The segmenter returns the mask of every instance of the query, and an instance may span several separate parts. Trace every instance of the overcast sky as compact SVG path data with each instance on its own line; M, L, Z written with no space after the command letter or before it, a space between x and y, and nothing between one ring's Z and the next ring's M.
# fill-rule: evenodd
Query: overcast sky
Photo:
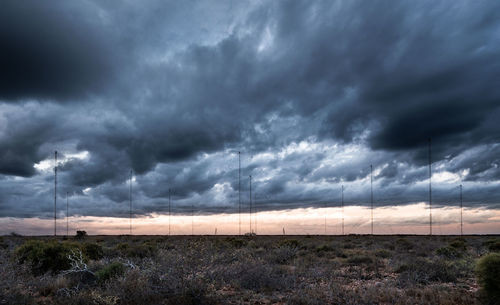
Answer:
M241 204L248 205L249 174L253 177L254 198L262 211L340 205L342 184L345 188L346 205L370 205L370 164L373 168L374 201L378 207L428 202L428 139L432 138L433 201L436 206L458 205L460 183L464 184L464 206L499 210L500 206L500 1L122 1L32 1L6 0L0 7L0 217L53 217L53 151L59 151L58 198L62 210L68 192L71 203L71 215L100 216L128 216L129 176L132 169L134 213L137 217L168 212L168 188L172 189L173 212L183 214L194 206L198 213L238 212L238 151L241 151Z

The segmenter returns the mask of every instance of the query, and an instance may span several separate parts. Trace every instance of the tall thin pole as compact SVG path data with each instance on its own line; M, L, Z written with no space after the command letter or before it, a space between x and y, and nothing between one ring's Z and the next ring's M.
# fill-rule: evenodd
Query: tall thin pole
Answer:
M342 235L344 235L344 187L342 184L342 191L341 200L342 216Z
M194 235L194 204L193 202L191 208L192 228L192 234L190 235Z
M68 238L69 234L69 203L68 192L66 192L67 206L66 216L67 224L67 233L66 235Z
M255 224L254 229L255 234L257 234L258 215L258 211L257 202L255 201L253 205L254 209L254 220ZM254 200L256 196L255 194L255 190L254 192L254 196L253 194Z
M324 235L326 235L326 227L327 215L326 211L327 207L327 203L325 201L325 209L324 224Z
M249 180L250 190L249 197L250 207L249 211L250 221L250 233L252 233L252 177L253 176L249 175Z
M371 199L371 234L372 236L374 232L373 227L373 173L373 167L374 166L370 165L370 175Z
M57 151L55 151L54 158L55 158L54 173L54 236L56 236L56 223L57 215L56 217L57 211L57 165L58 167L57 160Z
M171 190L169 187L168 193L169 209L169 237L171 234Z
M431 165L432 161L431 156L431 138L429 138L428 141L428 159L429 165L428 163L429 179L429 230L431 236L432 234L432 179L431 181L432 174L432 170Z
M460 221L461 225L460 226L461 236L463 236L463 209L462 192L462 184L460 184Z
M129 234L132 235L132 180L133 172L134 171L130 170L130 180L129 197Z
M239 171L238 169L238 193L239 215L239 235L241 235L241 154L238 150Z

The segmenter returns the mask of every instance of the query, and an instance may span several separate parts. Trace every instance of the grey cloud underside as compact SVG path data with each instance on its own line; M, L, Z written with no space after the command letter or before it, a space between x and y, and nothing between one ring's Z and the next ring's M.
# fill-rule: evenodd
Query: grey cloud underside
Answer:
M61 196L69 192L79 204L79 212L92 215L118 214L129 198L126 184L131 168L137 177L135 195L143 213L164 212L169 187L175 190L176 202L187 207L194 201L206 211L233 211L237 193L237 162L234 151L242 150L245 157L244 178L251 174L256 178L256 193L263 210L338 203L338 185L352 183L357 195L351 195L351 203L366 203L366 181L371 163L378 169L376 183L380 187L378 204L393 204L425 200L425 188L419 184L427 179L427 138L432 137L433 161L442 166L438 170L462 173L471 190L470 204L498 204L500 193L494 190L500 179L500 129L496 121L500 114L500 6L496 1L447 3L421 2L416 3L304 1L261 3L224 2L184 5L177 2L151 1L146 5L101 3L42 3L27 1L7 1L0 12L0 119L0 172L4 188L2 215L34 215L13 207L21 201L33 211L50 212L50 172L39 172L32 166L50 157L54 149L65 152L89 151L88 159L71 159L60 166ZM300 142L325 143L326 147L259 161L250 158L264 153L277 154L291 144ZM349 161L341 162L326 155L336 145L362 147L366 152L352 151ZM445 204L454 204L454 192L447 190L441 199L438 190L435 195ZM26 184L40 183L40 190L34 193Z
M89 14L88 9L84 3L70 3L62 2L57 5L49 5L33 1L13 1L9 0L2 3L0 14L0 65L2 69L0 76L0 99L7 101L17 101L23 99L40 99L64 102L69 100L82 98L100 89L103 81L110 77L113 59L110 48L100 30L100 26L93 23L100 21Z

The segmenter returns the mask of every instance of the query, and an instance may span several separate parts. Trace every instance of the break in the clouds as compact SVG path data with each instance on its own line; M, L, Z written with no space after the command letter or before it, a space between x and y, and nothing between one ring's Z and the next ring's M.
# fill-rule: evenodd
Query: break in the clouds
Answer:
M59 150L59 198L71 197L73 214L91 216L126 216L129 172L133 170L134 213L139 216L165 212L169 188L175 201L174 212L185 213L194 204L201 213L237 212L238 197L238 151L241 151L243 202L248 201L248 175L253 175L255 200L263 211L340 204L340 185L345 185L346 204L368 204L372 163L376 204L382 206L425 202L428 197L428 138L432 138L434 201L439 205L455 205L458 200L458 184L464 183L466 205L499 209L500 197L500 19L500 4L496 1L413 2L368 1L154 1L142 2L2 1L0 16L0 217L45 217L52 214L53 152Z

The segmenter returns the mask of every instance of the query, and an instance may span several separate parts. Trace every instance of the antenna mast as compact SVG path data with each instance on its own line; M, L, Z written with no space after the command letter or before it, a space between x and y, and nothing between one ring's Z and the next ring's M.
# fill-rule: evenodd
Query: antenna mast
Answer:
M241 235L241 154L239 150L238 152L238 159L239 163L238 174L238 195L239 213L239 235Z
M342 184L342 191L341 200L342 216L342 235L344 235L344 187Z
M171 234L171 189L169 188L168 192L169 208L169 237Z
M69 234L69 212L68 214L69 209L69 205L68 192L66 192L67 206L66 216L67 224L67 233L66 235L68 238Z
M56 149L54 156L55 160L54 171L54 236L56 236L56 223L57 215L56 217L57 210L56 205L57 207L57 164L57 151Z
M432 183L431 176L432 178L431 157L431 138L429 138L428 141L428 159L429 165L428 163L429 175L429 223L430 235L432 235L432 186L431 181Z
M133 172L134 171L130 170L130 181L129 198L129 234L132 235L132 178Z
M372 173L373 171L373 167L374 166L370 165L370 176L371 198L371 234L372 236L374 232L373 227L373 177Z
M249 198L250 200L250 212L249 210L250 214L250 235L252 232L252 177L253 176L249 175L250 192Z
M324 235L326 235L326 228L327 214L326 210L327 208L327 204L325 201L325 209L324 224Z
M462 191L462 184L460 184L460 222L461 222L460 226L461 236L463 236L463 208Z
M258 213L257 202L258 201L254 202L254 211L255 217L254 215L255 226L255 230L254 228L255 234L257 234L257 230L258 218ZM254 191L254 198L256 197Z
M193 201L191 208L191 212L192 216L191 214L192 218L191 216L192 220L192 234L190 235L194 235L194 203Z

